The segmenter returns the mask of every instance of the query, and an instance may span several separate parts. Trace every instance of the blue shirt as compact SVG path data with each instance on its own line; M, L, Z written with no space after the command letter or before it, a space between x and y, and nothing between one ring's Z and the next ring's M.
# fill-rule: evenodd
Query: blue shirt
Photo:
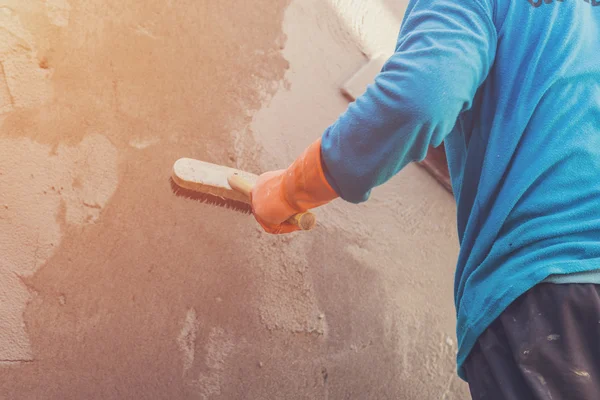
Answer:
M328 180L344 200L355 203L367 200L371 189L385 182L409 163L423 159L430 145L437 146L444 142L457 206L457 221L460 250L455 276L459 375L465 380L462 364L480 334L513 300L548 277L600 269L600 8L597 0L411 0L402 23L395 51L373 83L322 136L322 154Z

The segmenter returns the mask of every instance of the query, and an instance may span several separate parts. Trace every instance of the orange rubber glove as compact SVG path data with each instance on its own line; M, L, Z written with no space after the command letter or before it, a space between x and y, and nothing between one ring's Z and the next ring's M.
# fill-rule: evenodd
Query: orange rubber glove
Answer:
M251 193L251 198L253 213L256 219L266 232L274 234L289 233L300 229L286 222L288 218L297 213L304 212L310 209L315 208L330 202L339 196L329 184L326 179L323 169L321 155L321 139L318 139L305 150L302 154L291 166L284 170L274 171L265 173L260 176Z

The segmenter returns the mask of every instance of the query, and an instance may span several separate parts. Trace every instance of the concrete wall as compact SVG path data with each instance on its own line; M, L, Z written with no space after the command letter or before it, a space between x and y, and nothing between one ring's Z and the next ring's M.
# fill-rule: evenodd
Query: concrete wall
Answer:
M344 110L348 102L339 95L339 85L366 61L364 55L392 51L404 5L385 0L261 0L247 1L0 0L0 399L465 399L466 386L456 378L452 277L457 250L453 202L449 194L420 169L412 165L374 193L371 202L358 206L337 202L318 210L319 230L279 238L263 234L251 217L172 196L167 180L173 160L186 156L258 171L285 166Z

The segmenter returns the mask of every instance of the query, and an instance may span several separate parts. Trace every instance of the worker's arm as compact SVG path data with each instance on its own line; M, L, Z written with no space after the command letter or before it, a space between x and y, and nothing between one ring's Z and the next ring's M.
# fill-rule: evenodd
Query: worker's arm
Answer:
M385 182L409 163L422 160L426 155L429 145L438 146L454 126L460 113L469 108L477 90L486 77L493 61L496 45L496 32L493 24L490 0L417 0L410 3L400 34L395 54L389 59L375 81L322 136L322 153L328 179L343 199L356 203L367 200L371 189Z
M267 231L290 231L291 227L281 225L284 215L269 215L275 202L281 201L292 206L285 212L302 211L323 204L338 196L349 202L358 203L368 199L371 189L387 181L409 163L423 159L430 145L438 146L454 126L460 113L470 108L477 90L486 78L493 62L496 46L496 30L492 20L492 0L412 0L407 9L394 55L388 60L372 85L325 132L321 138L305 151L290 168L275 175L263 176L252 193L256 217ZM303 174L303 168L321 171L310 175ZM263 188L271 185L270 196ZM302 205L295 202L296 198L303 198ZM276 200L273 193L280 197Z

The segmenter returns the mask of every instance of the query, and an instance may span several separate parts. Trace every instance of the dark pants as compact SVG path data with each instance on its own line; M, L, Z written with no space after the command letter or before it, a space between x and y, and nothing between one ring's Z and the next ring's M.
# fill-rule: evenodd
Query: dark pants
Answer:
M464 364L467 378L473 399L566 400L600 400L600 285L586 284L540 284L523 295L510 305L501 315L481 336Z

